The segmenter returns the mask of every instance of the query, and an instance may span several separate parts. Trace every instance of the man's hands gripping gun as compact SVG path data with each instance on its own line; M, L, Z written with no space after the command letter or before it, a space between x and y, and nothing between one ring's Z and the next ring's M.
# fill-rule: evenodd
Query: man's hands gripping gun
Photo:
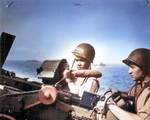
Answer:
M94 107L93 111L91 115L92 115L94 111L97 115L96 116L96 120L100 120L103 116L104 115L105 117L108 110L107 105L110 104L117 104L112 100L112 96L113 94L118 92L118 90L116 89L109 89L109 90L105 92L105 93L101 95L100 99L95 107Z

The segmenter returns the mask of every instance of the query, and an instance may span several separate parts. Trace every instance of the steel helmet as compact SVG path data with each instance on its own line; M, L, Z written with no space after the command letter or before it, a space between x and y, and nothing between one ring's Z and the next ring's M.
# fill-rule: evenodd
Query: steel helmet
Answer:
M128 65L131 63L134 63L135 64L143 70L145 70L146 73L149 77L150 75L150 49L142 48L138 48L140 49L137 49L130 53L130 54L127 59L123 60L122 62Z
M92 45L85 43L81 43L83 44L79 44L75 49L74 52L71 52L76 56L77 56L85 58L90 62L92 63L95 56L95 51L93 47L94 46L90 46Z

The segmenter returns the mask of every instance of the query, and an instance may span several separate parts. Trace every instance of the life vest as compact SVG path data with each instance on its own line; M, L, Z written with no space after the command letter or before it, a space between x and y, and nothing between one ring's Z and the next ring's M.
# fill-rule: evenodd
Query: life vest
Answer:
M100 86L99 81L95 78L97 77L86 77L83 81L81 85L79 86L81 86L89 80L91 79L95 81L97 84L97 86L93 92L96 93L98 92Z
M100 71L94 70L70 70L70 76L74 76L75 78L74 82L75 81L76 81L75 84L79 86L83 86L87 81L92 80L96 82L96 86L92 86L92 90L93 88L95 89L90 91L90 92L97 93L100 86L99 83L100 82L96 79L102 76L102 73ZM60 85L62 86L62 90L65 90L70 91L67 85L67 83L65 83L64 79L61 83L60 81Z

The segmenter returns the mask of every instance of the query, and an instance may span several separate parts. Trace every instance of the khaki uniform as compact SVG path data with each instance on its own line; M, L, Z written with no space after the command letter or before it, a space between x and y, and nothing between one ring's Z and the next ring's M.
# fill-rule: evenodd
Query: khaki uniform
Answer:
M131 109L130 112L132 112L138 115L141 119L142 120L150 120L150 79L148 76L147 79L146 77L142 83L137 83L129 90L128 95L131 96L135 97L135 112L133 107L132 111ZM115 118L115 114L114 116L113 114L109 109L108 112L105 117L104 115L102 119L100 116L97 120L119 120L116 116Z
M146 88L145 88L139 96L136 102L136 103L137 107L136 105L138 116L143 120L150 120L150 86Z
M150 120L150 78L148 77L141 83L143 84L138 83L131 88L129 92L130 97L131 96L134 96L135 98L135 109L136 113L141 119L142 120Z

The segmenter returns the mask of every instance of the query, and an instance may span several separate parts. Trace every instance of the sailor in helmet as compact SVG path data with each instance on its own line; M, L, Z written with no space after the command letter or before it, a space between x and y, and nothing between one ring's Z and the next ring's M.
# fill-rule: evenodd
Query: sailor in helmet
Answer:
M112 98L114 97L109 98L105 104L105 111L108 107L108 111L112 111L110 112L108 112L106 116L106 119L104 117L104 120L143 120L150 120L150 50L145 48L140 48L135 50L128 56L129 57L122 62L129 66L129 69L128 74L130 74L133 81L135 81L135 85L129 90L127 99L132 98L134 99L135 103L131 108L127 110L123 110L122 108L118 107L118 103ZM97 110L99 110L96 112L102 113L100 107L101 109L100 105ZM113 114L116 117L108 117ZM103 120L103 118L99 118L99 120Z
M80 95L78 96L82 96L83 92L86 91L96 93L98 91L99 87L99 82L95 76L91 77L90 75L90 77L86 76L88 77L83 77L71 76L70 73L72 70L79 70L79 71L84 70L90 70L91 68L91 63L92 63L95 56L95 51L93 47L94 46L90 46L92 45L85 43L81 43L83 44L79 44L75 49L74 52L72 52L75 56L75 57L72 68L71 69L71 70L65 70L64 72L64 76L67 83L67 87L64 89L68 89L70 92Z

